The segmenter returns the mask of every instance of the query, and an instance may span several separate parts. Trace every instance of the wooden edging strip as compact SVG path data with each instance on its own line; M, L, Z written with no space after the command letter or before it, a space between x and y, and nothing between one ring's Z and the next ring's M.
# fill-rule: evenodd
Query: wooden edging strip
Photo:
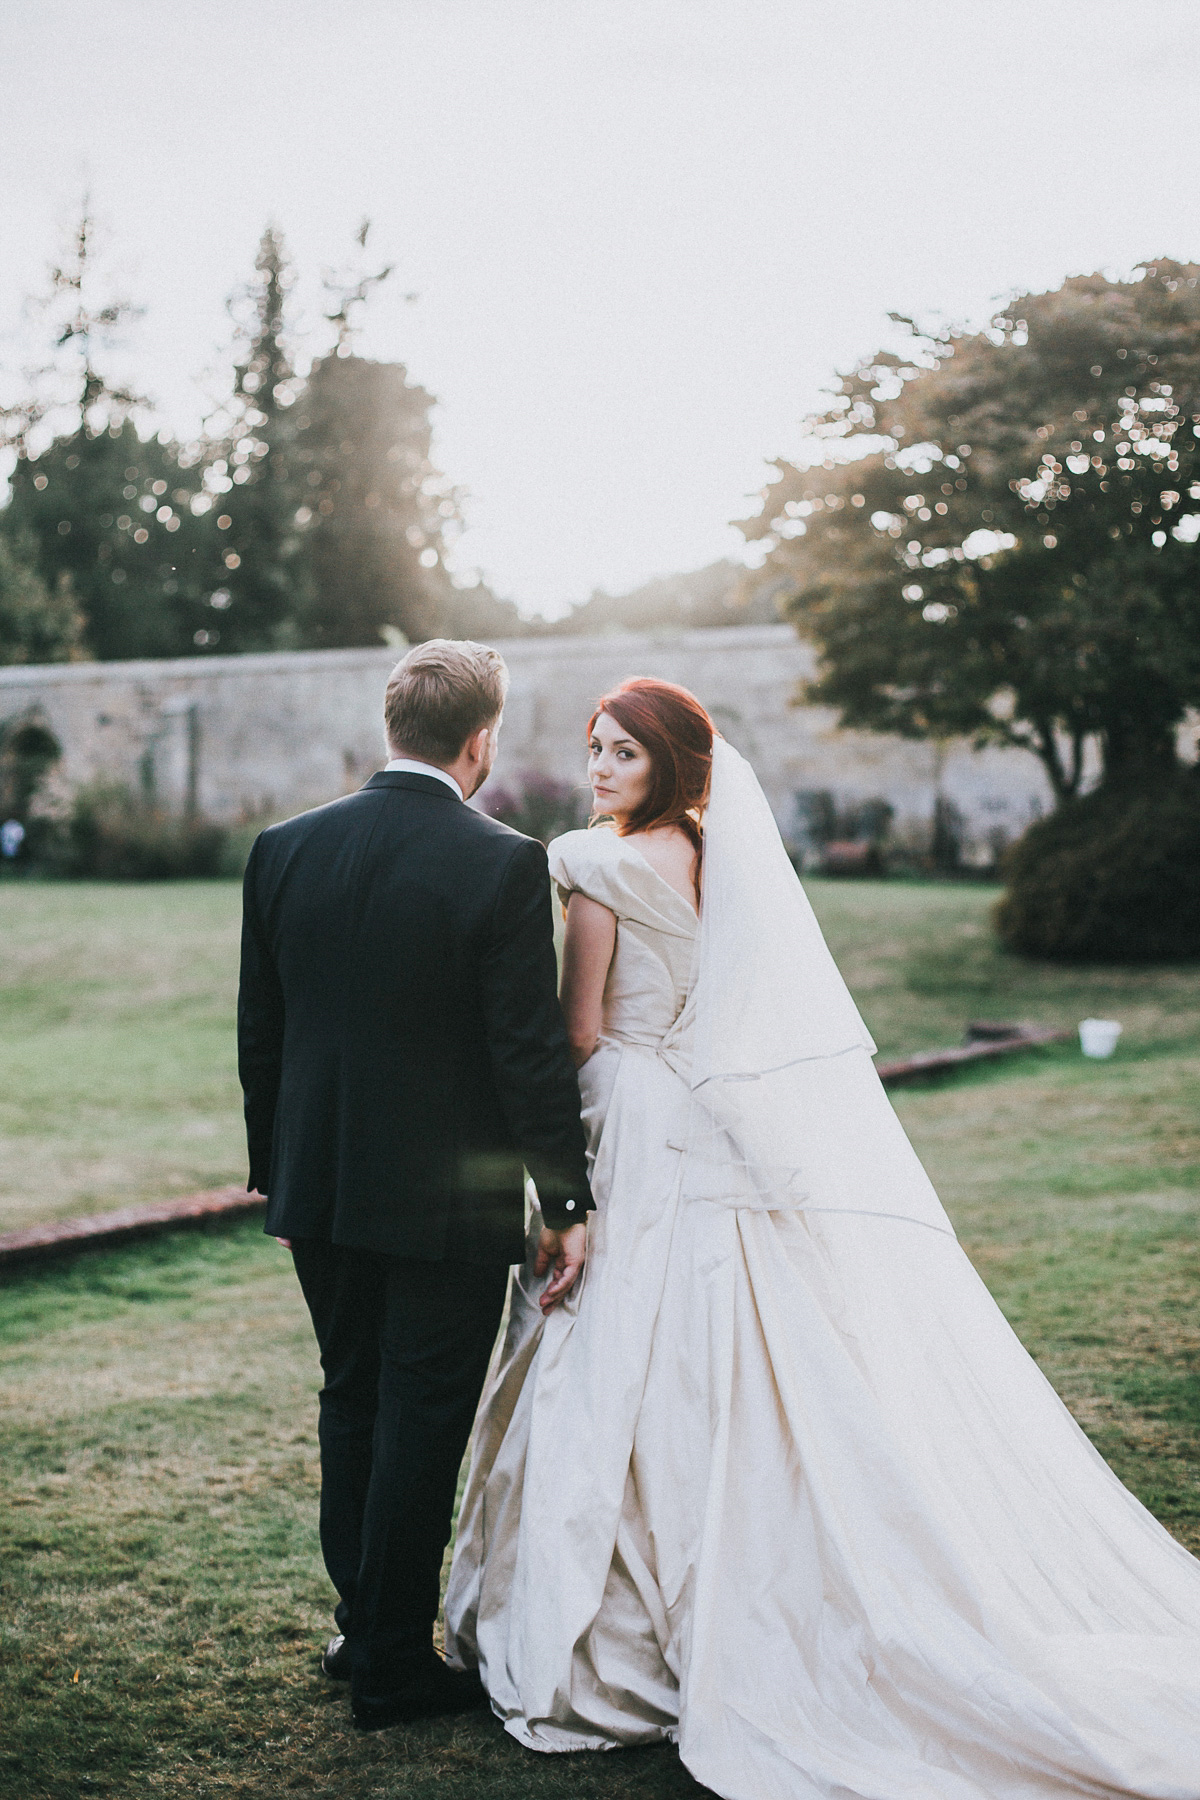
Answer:
M266 1204L262 1197L231 1186L166 1201L121 1209L92 1216L55 1221L0 1235L0 1269L38 1260L47 1260L80 1251L113 1246L138 1238L214 1221L261 1213ZM962 1066L1070 1037L1067 1031L1031 1025L1010 1036L921 1053L875 1066L883 1084L890 1086L954 1070Z
M1068 1039L1073 1034L1063 1029L1030 1025L1006 1037L989 1038L959 1046L913 1054L905 1058L875 1065L883 1085L891 1086L956 1069L974 1062L987 1060L1036 1046Z
M59 1220L0 1235L0 1268L123 1243L132 1239L217 1220L252 1214L266 1207L262 1196L231 1186L166 1201L130 1207L86 1217Z

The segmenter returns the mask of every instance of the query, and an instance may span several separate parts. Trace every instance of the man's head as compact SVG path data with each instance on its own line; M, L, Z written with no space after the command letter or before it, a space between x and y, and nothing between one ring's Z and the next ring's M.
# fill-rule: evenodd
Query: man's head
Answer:
M390 754L431 763L456 775L467 794L477 791L490 772L496 752L496 739L508 685L508 670L501 656L493 648L468 640L431 639L412 648L391 672L385 698L385 724Z

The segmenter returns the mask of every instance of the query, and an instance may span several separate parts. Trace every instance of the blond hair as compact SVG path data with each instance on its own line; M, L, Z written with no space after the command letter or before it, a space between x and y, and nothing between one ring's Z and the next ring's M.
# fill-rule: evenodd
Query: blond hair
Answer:
M501 716L508 686L508 670L501 655L491 647L469 640L432 639L413 647L393 669L386 689L384 713L388 744L394 753L442 764L454 763L470 738L483 728L495 726Z

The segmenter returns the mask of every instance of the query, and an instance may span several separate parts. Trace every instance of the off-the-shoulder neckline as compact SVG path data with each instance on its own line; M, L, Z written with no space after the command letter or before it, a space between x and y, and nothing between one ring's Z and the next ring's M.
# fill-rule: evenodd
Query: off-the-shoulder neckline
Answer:
M596 841L597 832L602 832L623 851L630 851L658 882L658 886L662 887L686 909L695 926L700 922L700 914L694 905L662 874L628 837L623 837L608 824L598 824L589 831L586 825L578 834L591 842ZM574 833L563 833L563 835L574 835Z
M653 866L636 845L632 844L625 840L625 848L631 850L638 859L650 872L688 911L693 921L698 924L700 915L697 907L683 895Z

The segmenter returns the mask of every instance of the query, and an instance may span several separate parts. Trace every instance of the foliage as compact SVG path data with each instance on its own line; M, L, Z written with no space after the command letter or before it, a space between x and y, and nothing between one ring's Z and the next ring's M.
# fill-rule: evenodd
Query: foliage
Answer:
M205 494L214 501L213 514L221 538L219 582L210 600L219 617L210 616L200 648L221 646L222 651L259 651L293 646L301 640L297 617L305 609L310 585L296 522L297 468L294 456L295 432L291 411L302 384L297 380L289 343L287 302L293 279L281 233L270 225L263 233L256 258L254 278L232 304L240 342L231 392L206 451Z
M895 809L883 798L843 799L828 789L806 789L793 792L791 825L786 837L789 853L798 872L817 870L828 875L874 878L884 875L891 860L884 854Z
M40 305L56 355L51 365L31 372L26 400L6 413L6 438L17 454L9 503L0 517L0 541L35 566L48 596L38 647L46 646L46 661L82 651L102 658L179 654L194 647L191 640L206 590L205 530L190 510L199 488L198 457L167 440L141 436L134 419L147 405L115 371L123 336L137 314L127 301L98 293L95 222L86 201L66 257L50 271L49 291Z
M79 659L83 654L81 642L84 621L77 604L69 574L61 572L53 588L48 587L36 565L36 549L26 533L22 536L0 534L0 664L46 663Z
M281 233L269 226L260 241L252 280L229 303L236 326L230 389L199 442L184 445L137 429L149 419L147 404L111 373L112 358L134 311L123 301L97 298L93 223L86 209L69 257L53 272L46 309L58 363L31 376L27 401L7 413L7 440L17 453L9 503L0 516L0 548L7 538L13 563L31 562L46 594L22 577L10 606L0 563L0 659L17 660L27 640L34 654L68 654L77 640L88 654L109 658L360 645L435 635L508 635L522 629L517 612L480 583L460 589L446 571L446 552L459 520L460 499L431 463L431 395L410 381L403 365L374 363L353 355L353 316L389 268L329 288L337 303L327 317L337 343L300 375L289 303L293 279ZM71 638L71 595L83 622Z
M225 873L226 832L221 827L201 819L177 819L150 802L133 797L124 787L99 784L77 790L61 848L56 859L62 874L116 881L151 881L219 876Z
M43 320L53 354L49 363L28 371L28 391L20 401L3 409L4 433L7 442L25 447L32 439L85 429L94 434L123 421L146 403L115 370L114 359L138 310L125 298L99 292L96 243L98 231L89 196L85 193L77 223L69 235L62 258L49 268L47 292L32 304Z
M431 462L433 396L409 380L403 365L379 363L353 355L346 346L314 363L296 414L297 516L303 522L314 590L302 626L305 642L314 645L378 645L387 630L414 641L437 634L441 621L440 599L449 584L443 561L449 532L459 521L459 502Z
M838 707L845 724L932 738L956 734L1034 749L1061 799L1079 791L1086 741L1097 743L1106 778L1136 778L1173 766L1177 725L1200 696L1200 506L1200 400L1200 265L1159 261L1125 282L1094 275L1071 278L1056 292L1014 299L983 332L922 332L910 320L911 351L873 355L842 380L830 408L810 423L825 460L807 469L781 461L759 516L742 529L769 549L768 565L792 583L791 617L820 647L821 671L810 697Z
M1191 770L1162 781L1144 793L1112 786L1072 801L1030 828L1007 858L1008 889L995 914L1000 936L1012 949L1054 959L1126 963L1200 958L1200 776Z
M894 807L882 796L840 801L829 789L804 789L794 793L795 835L802 841L819 848L832 841L880 844L886 841L894 815Z
M181 655L195 651L194 634L210 616L206 598L215 581L210 525L191 511L200 490L200 470L179 446L153 437L142 440L130 418L95 432L86 423L55 439L35 458L23 445L11 481L11 499L0 520L4 532L35 543L38 573L61 609L70 595L83 619L81 637L87 653L102 659Z
M930 866L939 873L949 875L961 869L966 822L960 809L940 790L935 796L929 854Z
M610 634L627 631L652 631L773 623L779 623L777 600L781 592L790 591L787 584L769 572L765 579L749 576L746 570L725 559L697 570L653 579L627 594L613 596L599 589L564 617L545 629L554 634Z
M315 647L397 644L437 635L486 637L519 633L522 624L512 604L498 600L480 580L459 585L447 572L447 554L462 525L461 496L432 461L432 395L411 380L404 364L376 362L358 355L353 348L361 313L372 292L394 274L394 264L367 270L363 261L371 227L365 219L356 235L359 257L339 278L327 272L324 283L332 308L325 316L337 335L332 350L312 362L296 413L296 522L302 526L311 590L300 628L304 643Z
M486 789L483 796L483 808L490 816L515 829L546 844L564 832L579 828L586 822L589 806L588 798L576 785L531 771L525 771L514 788L499 787Z

